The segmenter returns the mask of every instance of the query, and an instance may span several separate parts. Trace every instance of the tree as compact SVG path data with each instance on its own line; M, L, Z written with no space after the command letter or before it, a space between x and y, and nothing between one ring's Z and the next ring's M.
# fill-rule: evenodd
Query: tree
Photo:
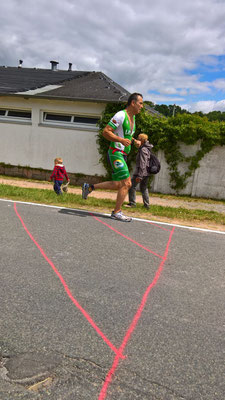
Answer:
M171 117L176 115L179 114L189 114L189 112L187 110L183 109L179 106L174 104L175 105L167 105L163 104L159 105L156 104L154 107L154 109L162 114L167 117Z

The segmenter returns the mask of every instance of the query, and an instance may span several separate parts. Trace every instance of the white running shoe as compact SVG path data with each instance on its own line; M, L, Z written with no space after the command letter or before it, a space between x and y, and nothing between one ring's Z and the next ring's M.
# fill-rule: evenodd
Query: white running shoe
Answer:
M122 212L123 211L120 211L116 213L113 212L115 211L112 211L111 218L114 219L124 222L128 222L132 221L132 218L130 217L125 216Z

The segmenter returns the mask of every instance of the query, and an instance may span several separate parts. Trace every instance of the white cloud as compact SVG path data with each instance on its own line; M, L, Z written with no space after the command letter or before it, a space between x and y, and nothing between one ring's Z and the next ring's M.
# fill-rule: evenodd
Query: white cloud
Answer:
M73 62L73 69L88 70L100 70L130 91L142 92L145 98L154 101L182 101L184 97L196 94L208 94L208 99L213 90L225 90L225 84L223 79L212 82L203 81L198 73L192 74L191 71L198 68L199 63L209 65L214 68L218 65L216 56L225 54L225 26L224 22L225 8L225 2L218 0L189 0L185 2L178 0L123 0L116 0L109 2L102 0L84 0L80 2L72 0L10 0L1 3L1 10L0 65L17 65L20 58L24 60L23 67L39 67L50 68L49 61L53 59L59 61L59 68L67 70L68 62ZM154 94L148 93L153 90Z
M187 104L180 104L180 107L187 110L192 113L195 112L200 111L204 113L208 113L212 111L220 111L225 112L225 100L220 100L222 101L200 101L195 103Z
M225 79L218 79L212 82L212 86L219 90L224 91L225 91Z

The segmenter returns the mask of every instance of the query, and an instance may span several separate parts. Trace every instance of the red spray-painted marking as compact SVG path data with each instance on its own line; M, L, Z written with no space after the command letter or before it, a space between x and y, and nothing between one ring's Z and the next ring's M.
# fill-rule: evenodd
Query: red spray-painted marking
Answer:
M89 214L93 216L94 220L95 219L112 230L126 239L132 242L143 249L152 254L158 257L163 259L163 256L160 255L147 248L131 238L123 234L114 228L110 225L102 221L91 213Z
M169 247L175 227L173 227L169 237L163 259L161 262L153 280L146 290L143 296L142 300L136 313L125 335L122 343L119 349L121 355L123 353L126 346L140 318L146 303L149 294L152 288L156 285L159 278L163 269L164 264L167 258L168 254ZM98 400L103 400L106 398L108 386L109 386L112 380L113 375L114 375L116 370L119 363L119 357L120 356L116 355L113 362L112 366L107 375L101 391Z
M164 230L168 232L171 232L171 230L163 227L150 221L148 221L146 220L145 222L154 226L160 229Z
M159 255L143 246L134 240L123 234L102 221L90 213L95 219L101 223L114 231L118 234L129 240L140 247L149 252L162 259L157 271L153 280L146 290L142 298L142 300L134 317L125 335L122 344L118 350L101 331L86 311L82 307L72 295L67 285L62 276L56 268L51 260L47 256L41 247L30 233L18 212L16 207L16 203L14 203L14 209L16 214L20 220L22 225L30 238L38 248L42 255L52 268L56 274L59 278L67 294L72 301L85 317L98 334L99 334L108 346L113 350L116 355L113 362L112 366L107 375L98 399L99 400L104 400L107 394L108 387L111 382L117 368L120 359L127 358L122 354L140 318L144 308L147 301L148 296L151 290L156 284L161 274L163 267L168 255L169 246L170 244L175 227L174 226L172 230L163 256Z
M119 351L110 341L103 333L100 329L95 323L90 316L83 308L73 296L65 281L53 263L47 256L44 251L34 238L24 223L22 218L18 212L16 207L16 203L14 203L14 209L16 214L20 220L23 227L27 233L30 238L37 247L44 258L52 268L53 270L60 280L68 296L75 305L81 312L90 324L95 330L102 338L105 342L111 349L114 353L118 355L118 358L124 358L124 357Z

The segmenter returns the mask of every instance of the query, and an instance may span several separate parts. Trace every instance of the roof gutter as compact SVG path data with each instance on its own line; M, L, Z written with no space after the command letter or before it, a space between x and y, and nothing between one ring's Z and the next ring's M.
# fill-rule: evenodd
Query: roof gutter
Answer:
M0 93L0 96L8 97L20 97L26 99L34 99L51 100L70 101L76 101L87 102L106 103L124 103L124 101L120 100L97 99L95 98L81 98L56 96L38 95L19 94L15 93Z

